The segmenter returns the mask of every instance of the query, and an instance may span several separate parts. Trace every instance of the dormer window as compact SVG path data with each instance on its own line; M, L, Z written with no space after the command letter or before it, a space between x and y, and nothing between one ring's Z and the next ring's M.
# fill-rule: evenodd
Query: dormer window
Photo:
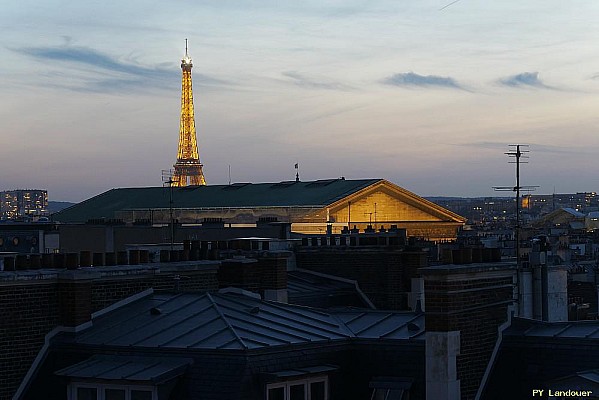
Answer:
M70 400L158 400L157 388L150 386L126 385L121 385L81 383L71 383L68 388L68 394L67 398Z

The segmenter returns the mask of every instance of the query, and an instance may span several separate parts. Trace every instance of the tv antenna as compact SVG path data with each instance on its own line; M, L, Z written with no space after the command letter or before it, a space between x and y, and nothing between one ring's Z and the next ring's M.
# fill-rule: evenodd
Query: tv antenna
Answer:
M162 170L162 181L164 186L168 185L169 189L169 207L170 229L170 247L171 251L174 250L174 229L173 206L173 182L174 184L173 176L174 172L172 168L168 170Z
M494 190L499 191L512 191L516 193L516 224L515 228L516 250L516 262L518 273L521 269L520 252L520 195L521 191L526 191L528 192L536 190L539 186L520 186L520 163L528 163L527 159L529 158L528 153L530 152L528 149L529 145L517 144L511 144L508 152L504 153L512 160L508 162L510 163L516 164L516 186L512 187L502 186L493 187Z

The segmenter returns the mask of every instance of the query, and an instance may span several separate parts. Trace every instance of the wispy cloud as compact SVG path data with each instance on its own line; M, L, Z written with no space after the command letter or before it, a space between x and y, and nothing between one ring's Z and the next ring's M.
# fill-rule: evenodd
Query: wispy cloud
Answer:
M567 145L561 146L548 145L544 144L528 143L526 149L536 153L561 154L573 155L588 154L594 154L595 149L589 149L588 147L570 146ZM468 147L473 147L481 149L488 149L496 151L504 150L505 151L509 151L513 149L505 142L477 141L479 142L475 142L456 144L451 144L455 146Z
M305 76L295 71L288 71L281 74L288 78L290 82L297 86L312 89L339 90L344 91L352 88L342 83L337 82L321 80L316 80Z
M87 74L78 82L74 82L72 78L61 81L53 81L48 85L79 91L104 92L127 91L133 88L146 89L171 89L178 86L177 82L181 78L177 67L167 68L164 63L157 66L149 66L130 61L122 61L118 58L87 47L70 46L70 37L65 46L53 47L40 47L13 49L13 51L44 62L55 62L75 66L84 67L88 73L93 71L93 75ZM225 82L200 74L194 74L194 83L208 86L220 84Z
M397 73L382 80L382 83L393 86L408 87L440 87L458 89L463 89L463 87L454 79L450 77L445 77L433 75L421 75L411 72L406 73Z
M497 81L502 85L512 87L522 87L537 88L550 89L551 87L543 83L541 79L539 79L539 72L524 72L522 73L502 78Z

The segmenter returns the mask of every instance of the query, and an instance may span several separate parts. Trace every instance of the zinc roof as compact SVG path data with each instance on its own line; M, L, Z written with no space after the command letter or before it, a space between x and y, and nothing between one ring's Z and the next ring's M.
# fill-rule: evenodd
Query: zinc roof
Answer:
M130 356L106 355L95 355L86 360L58 371L57 370L56 375L76 378L110 380L123 380L127 381L160 383L175 377L183 373L188 365L192 363L192 359L177 358Z
M177 187L172 188L173 204L175 208L210 208L273 207L314 207L325 206L378 182L382 179L345 180L341 178L301 182L294 181L274 183L237 183L229 185L216 185ZM53 215L54 221L67 222L85 222L90 219L113 218L117 210L169 208L170 191L169 187L144 187L142 188L122 188L112 189L61 211Z
M513 336L559 338L569 338L588 339L595 340L599 339L599 321L595 320L583 321L557 322L550 322L530 320L521 318L514 318L514 322L505 332L506 335Z
M126 347L189 349L220 349L233 350L256 349L268 347L359 338L409 339L419 335L423 328L423 318L412 313L359 311L327 312L312 308L262 300L241 294L229 293L215 293L189 294L154 294L104 315L93 320L93 326L76 337L75 341L81 344Z

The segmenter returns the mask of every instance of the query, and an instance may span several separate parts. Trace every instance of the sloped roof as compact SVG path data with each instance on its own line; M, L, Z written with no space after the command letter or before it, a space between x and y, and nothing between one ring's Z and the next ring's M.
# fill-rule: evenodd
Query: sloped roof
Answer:
M580 219L585 217L585 214L579 212L574 209L570 208L560 208L547 214L540 217L538 221L544 223L553 220L557 218Z
M375 308L369 299L360 290L357 282L352 280L335 276L298 268L288 272L288 283L287 287L289 302L293 304L298 304L323 308L350 306L369 308Z
M355 335L356 337L364 339L396 339L423 338L424 334L424 314L418 314L406 312L359 310L338 311L337 315Z
M599 320L581 321L548 322L514 317L510 326L503 331L501 344L487 384L481 397L487 399L520 399L529 398L532 390L541 387L548 387L555 391L562 388L569 389L580 389L575 386L582 381L589 388L584 390L593 390L588 379L593 377L585 378L586 382L575 376L578 372L596 368L599 351ZM571 380L561 379L564 377L577 378ZM513 381L514 384L505 384Z
M565 207L567 208L562 208L563 211L577 218L584 218L585 216L585 214L578 211L572 208L571 208Z
M510 327L504 331L504 335L508 336L525 337L533 337L540 338L544 337L551 338L573 338L593 340L599 339L599 320L579 321L557 322L549 322L525 319L516 317Z
M191 359L177 358L133 356L101 355L95 355L86 360L58 371L54 374L61 376L80 378L111 380L122 380L136 382L151 382L156 384L164 382L177 376L182 374L188 366L193 362Z
M408 339L418 336L423 330L423 316L411 313L399 312L364 311L326 312L311 308L263 300L240 294L226 293L188 294L155 294L125 306L93 320L93 326L74 339L76 343L96 346L101 345L123 347L190 349L218 349L239 350L356 338L375 339Z
M591 369L593 370L588 370L577 372L575 374L555 380L551 383L557 383L561 381L565 381L567 380L571 381L575 380L580 382L584 382L587 386L589 382L595 384L599 384L599 369ZM566 390L568 389L563 389Z
M367 187L382 180L378 179L346 180L341 178L303 182L294 181L274 183L237 183L230 185L213 185L180 187L172 188L173 204L175 208L220 208L263 207L313 207L325 206ZM53 220L63 222L85 222L90 219L105 218L114 218L115 211L135 209L169 208L170 189L163 187L145 187L143 188L119 188L110 190L54 214Z

